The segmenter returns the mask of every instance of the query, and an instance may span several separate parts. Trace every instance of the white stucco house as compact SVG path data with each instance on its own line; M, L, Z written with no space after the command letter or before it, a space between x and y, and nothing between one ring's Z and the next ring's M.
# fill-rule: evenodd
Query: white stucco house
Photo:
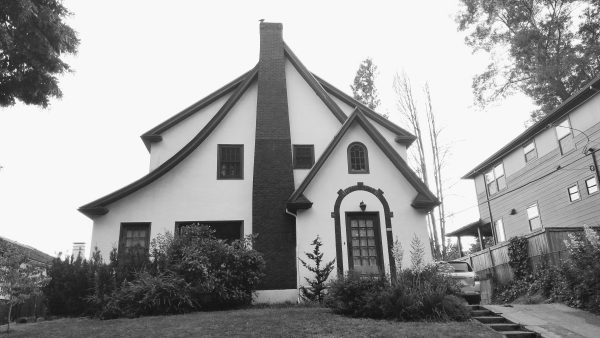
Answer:
M260 26L260 57L256 67L142 135L142 139L150 153L150 172L135 182L83 206L79 210L94 221L91 246L106 254L114 247L122 248L136 244L148 247L150 239L159 234L193 222L212 225L221 238L236 238L258 233L254 248L263 253L267 264L266 277L257 301L295 301L304 276L313 277L298 262L311 247L310 243L317 235L321 237L326 260L336 259L337 275L353 271L391 273L396 269L391 250L395 238L407 249L414 234L421 238L426 248L426 260L431 260L425 214L439 202L406 163L407 147L415 140L414 136L308 71L282 39L282 24L262 22Z

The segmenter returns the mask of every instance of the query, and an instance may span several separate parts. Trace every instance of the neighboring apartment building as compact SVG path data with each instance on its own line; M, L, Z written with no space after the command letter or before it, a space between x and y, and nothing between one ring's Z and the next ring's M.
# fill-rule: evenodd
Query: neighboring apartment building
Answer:
M497 244L515 236L527 234L545 228L570 227L580 227L585 224L596 226L600 226L600 201L598 167L600 140L600 77L597 77L540 121L531 126L501 149L467 173L463 178L474 180L480 217L480 221L470 224L448 234L450 236L491 235Z
M229 240L256 233L255 248L265 256L266 276L258 295L258 301L296 301L299 288L305 277L313 278L312 274L297 262L313 249L310 244L318 234L323 242L324 260L336 259L338 275L350 271L393 274L395 268L392 247L397 238L406 249L415 233L425 244L428 238L426 215L439 202L406 163L406 150L415 137L308 71L282 39L282 24L260 23L260 52L258 65L242 76L144 134L142 138L150 153L150 173L129 185L78 209L94 221L91 247L98 247L105 256L114 246L121 250L137 245L147 249L152 237L194 223L208 224L215 228L217 236ZM431 261L431 254L427 246L425 259Z

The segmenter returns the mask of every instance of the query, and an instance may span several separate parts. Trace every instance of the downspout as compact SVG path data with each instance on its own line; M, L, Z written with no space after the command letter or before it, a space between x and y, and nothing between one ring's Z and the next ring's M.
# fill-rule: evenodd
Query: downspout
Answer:
M301 300L300 287L300 281L299 266L298 262L299 256L299 252L298 241L296 238L296 259L295 261L297 273L297 294L298 292L297 303L299 304ZM285 213L297 219L297 214L295 214L289 211L286 206L285 211ZM297 222L295 222L296 224L296 228L297 226ZM296 234L298 233L296 230Z

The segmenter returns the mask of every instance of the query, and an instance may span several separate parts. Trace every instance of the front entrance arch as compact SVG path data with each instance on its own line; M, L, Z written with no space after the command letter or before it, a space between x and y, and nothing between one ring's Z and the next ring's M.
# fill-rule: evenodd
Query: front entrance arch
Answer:
M357 182L356 185L343 189L338 190L338 196L334 205L334 210L331 214L332 218L334 218L335 234L336 246L336 260L338 277L343 276L344 267L342 242L340 207L343 199L352 192L359 191L366 191L376 196L382 204L384 211L385 229L388 246L387 250L389 259L391 277L395 279L396 272L395 261L393 255L393 238L391 222L391 218L393 214L390 210L389 205L384 196L384 192L380 189L376 189L369 186L364 185L363 182Z

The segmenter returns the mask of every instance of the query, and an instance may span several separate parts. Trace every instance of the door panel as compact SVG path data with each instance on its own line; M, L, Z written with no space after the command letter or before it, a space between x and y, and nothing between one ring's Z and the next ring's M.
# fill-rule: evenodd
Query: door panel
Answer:
M349 263L350 269L364 275L383 273L381 241L379 221L379 213L374 213L361 212L357 213L347 213L346 218L347 238Z

